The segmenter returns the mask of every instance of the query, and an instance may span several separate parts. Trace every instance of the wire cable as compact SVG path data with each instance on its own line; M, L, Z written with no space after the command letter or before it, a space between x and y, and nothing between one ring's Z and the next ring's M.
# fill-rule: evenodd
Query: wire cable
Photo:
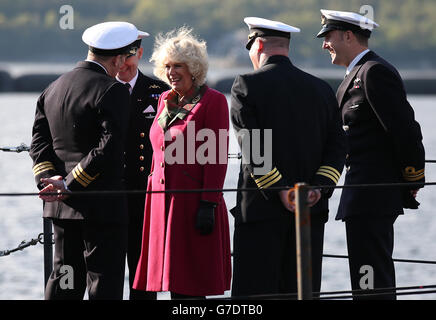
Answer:
M393 259L394 262L410 263L425 264L436 264L436 261L425 260L421 260L403 259ZM323 254L323 257L332 258L339 258L348 259L349 257L345 255L339 255L327 254Z
M58 192L44 193L47 195L68 195L72 196L85 195L102 195L137 194L166 193L192 193L215 192L260 192L261 190L257 188L230 188L226 189L178 189L154 191L140 190L104 190L82 191L67 192L59 193ZM436 185L436 182L428 182L426 183L393 183L371 184L337 185L336 186L328 185L308 186L313 189L335 189L358 188L364 188L401 187L419 187ZM6 197L19 196L36 196L40 193L32 192L25 193L0 193L0 196ZM288 190L292 187L285 186L283 187L269 187L268 189L277 191L284 190Z

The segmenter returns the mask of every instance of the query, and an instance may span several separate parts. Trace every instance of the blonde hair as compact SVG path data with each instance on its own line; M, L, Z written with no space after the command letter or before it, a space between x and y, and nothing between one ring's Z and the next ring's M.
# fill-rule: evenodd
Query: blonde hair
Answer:
M161 33L156 37L154 47L153 53L150 59L150 62L154 63L154 75L165 82L170 83L166 76L165 64L168 60L180 63L186 63L190 72L194 78L194 84L201 87L206 81L206 77L208 69L208 58L206 42L202 40L198 40L192 33L192 28L191 28L185 26L171 31L164 35Z

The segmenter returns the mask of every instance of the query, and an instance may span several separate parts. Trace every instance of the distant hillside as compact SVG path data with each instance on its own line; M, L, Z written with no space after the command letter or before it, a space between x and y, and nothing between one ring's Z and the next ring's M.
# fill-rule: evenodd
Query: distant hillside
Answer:
M67 2L54 0L1 0L0 5L0 60L12 61L59 61L68 62L82 58L87 50L81 40L81 34L85 28L95 23L112 20L122 20L129 21L153 35L164 32L185 24L194 27L195 33L207 41L210 54L234 63L249 63L244 45L247 34L247 28L243 21L245 16L258 16L282 21L301 28L302 32L293 36L291 57L301 64L313 67L327 67L329 63L328 55L321 50L321 40L314 37L320 28L320 8L354 11L358 13L364 3L354 0L178 0L71 0ZM436 49L436 25L434 18L436 11L436 0L366 0L365 5L371 5L374 10L374 19L382 26L374 32L370 43L372 48L400 67L407 68L436 68L434 53ZM58 22L64 15L58 11L63 4L70 4L74 10L74 30L61 29ZM153 42L152 38L143 41L147 56L151 53Z

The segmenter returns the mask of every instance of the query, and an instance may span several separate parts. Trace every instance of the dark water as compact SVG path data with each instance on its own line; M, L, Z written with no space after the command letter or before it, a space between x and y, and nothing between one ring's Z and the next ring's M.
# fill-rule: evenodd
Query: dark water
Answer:
M418 196L421 206L419 210L406 212L395 224L395 241L394 257L404 259L436 260L436 187L429 186L420 191ZM43 299L43 246L38 244L23 251L0 258L0 300ZM35 196L25 197L0 197L0 251L16 247L21 241L36 238L42 230L41 207L43 203ZM0 94L0 146L15 146L21 143L30 144L32 125L37 94ZM33 178L31 161L27 153L10 153L0 152L0 193L13 193L36 192ZM415 110L416 117L422 127L427 155L427 159L436 159L436 96L411 96L409 99ZM398 287L417 285L436 285L436 265L397 263L396 267ZM347 260L324 258L322 291L350 290ZM331 201L331 220L326 224L324 253L347 255L343 222L333 221L341 190L336 190ZM230 160L225 184L225 188L235 188L239 165L238 160ZM428 164L426 171L427 181L436 181L436 164ZM436 299L436 293L426 295L404 296L399 299ZM228 208L232 208L235 202L235 193L224 193ZM239 151L232 133L231 132L230 153ZM160 294L159 298L166 299L168 294ZM233 220L230 216L231 232L233 229ZM339 184L344 183L341 178Z

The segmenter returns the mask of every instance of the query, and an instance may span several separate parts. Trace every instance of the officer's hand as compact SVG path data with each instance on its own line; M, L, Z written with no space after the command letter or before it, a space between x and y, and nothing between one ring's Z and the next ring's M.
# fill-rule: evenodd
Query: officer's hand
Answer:
M205 235L212 233L214 227L215 219L214 214L214 210L217 205L217 204L212 202L201 200L200 203L196 218L196 223L195 227L198 231L199 229L200 234Z
M295 211L295 193L293 189L289 189L287 190L282 190L279 192L279 196L281 201L283 205L288 211L293 212Z
M47 202L61 201L65 199L69 196L64 194L68 192L68 191L65 187L64 181L62 176L54 176L50 178L41 178L41 183L45 186L39 193L39 198ZM46 194L49 193L59 193L55 195L53 194Z
M419 189L415 189L411 190L406 188L402 190L402 196L403 208L412 209L418 209L418 208L420 204L416 199L417 194Z
M295 212L296 205L295 202L295 191L292 187L292 189L279 191L279 195L281 200L286 209L292 212ZM319 189L310 189L308 192L307 203L309 207L313 207L320 199L321 197L321 193Z
M320 200L321 196L321 191L318 189L310 189L308 193L308 206L311 207L312 207Z

